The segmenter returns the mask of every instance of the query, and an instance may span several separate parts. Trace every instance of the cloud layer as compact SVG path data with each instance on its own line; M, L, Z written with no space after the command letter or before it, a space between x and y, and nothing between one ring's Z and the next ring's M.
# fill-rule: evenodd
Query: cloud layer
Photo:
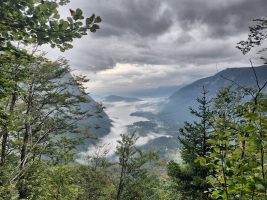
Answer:
M216 72L215 64L225 67L235 67L247 65L247 58L242 55L235 47L237 42L246 38L247 32L252 19L266 15L267 5L266 0L162 0L73 0L63 12L68 12L68 8L75 8L80 7L89 17L93 12L103 17L103 22L99 31L95 34L90 34L84 38L74 42L75 48L62 55L69 59L71 66L83 73L89 74L95 88L101 88L106 87L107 91L119 89L119 85L125 84L131 89L145 85L156 86L159 81L163 84L180 84L179 78L175 78L172 76L183 77L187 76L187 79L198 78L210 74L212 69ZM107 86L103 85L108 79L111 83ZM125 74L120 73L125 70ZM127 83L131 82L130 87Z

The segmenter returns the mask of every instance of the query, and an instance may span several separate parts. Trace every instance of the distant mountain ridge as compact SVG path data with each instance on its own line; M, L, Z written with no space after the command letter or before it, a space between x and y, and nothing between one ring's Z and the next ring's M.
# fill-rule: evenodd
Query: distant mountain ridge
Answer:
M255 77L253 71L251 67L246 67L244 68L229 68L222 71L212 76L198 80L178 90L169 97L168 102L164 105L159 114L159 118L167 123L176 124L182 124L186 120L190 120L191 116L188 108L196 106L196 98L200 96L203 87L203 85L208 92L208 98L214 97L219 89L232 85L235 83L242 86L256 87L256 82ZM267 80L267 65L262 65L264 66L254 67L260 84Z
M162 86L154 88L141 89L139 90L129 92L128 95L126 92L126 95L143 98L152 98L163 97L167 97L169 96L180 88L184 86L185 85L172 85L170 86Z
M131 97L126 97L114 95L110 95L104 98L104 100L108 102L117 102L122 101L131 102L142 101L142 100L137 98Z

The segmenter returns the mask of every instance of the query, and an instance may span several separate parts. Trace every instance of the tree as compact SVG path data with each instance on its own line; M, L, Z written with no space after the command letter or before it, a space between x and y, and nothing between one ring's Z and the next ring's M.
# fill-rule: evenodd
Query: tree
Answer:
M66 5L70 0L57 0L53 1L47 0L15 0L11 1L7 0L0 1L0 40L0 50L3 51L7 50L18 51L17 49L13 48L13 43L11 42L17 41L25 45L38 45L49 44L53 47L57 47L63 51L72 47L71 42L76 38L81 38L82 36L87 34L87 30L94 32L99 28L98 23L101 22L101 18L94 15L84 20L82 9L70 10L70 15L66 20L60 17L59 10L60 6Z
M58 176L60 180L66 170L62 170L61 166L55 167L74 160L74 148L87 136L73 137L69 135L80 133L76 125L78 121L84 117L98 114L79 110L79 104L89 102L81 85L86 81L85 77L70 77L70 71L65 60L61 59L54 62L48 60L41 56L36 54L37 47L46 44L64 51L71 48L73 39L86 35L88 30L95 33L102 19L93 15L85 19L81 9L70 10L70 16L65 19L61 18L58 11L60 7L66 5L70 0L16 0L12 1L4 0L0 2L0 65L1 69L0 80L0 140L1 144L0 151L0 199L19 199L31 198L34 191L31 184L36 184L36 176L40 178L42 174L38 167L48 165L48 171L63 173ZM33 52L25 50L33 47ZM71 187L68 193L72 194L71 190L76 187ZM75 197L66 196L66 200ZM67 176L67 182L72 183ZM53 185L54 179L49 182Z
M27 199L36 200L42 199L45 200L57 199L60 200L75 200L79 198L83 191L79 184L77 184L77 172L78 174L77 166L68 164L60 164L52 166L45 162L34 163L35 166L29 170L30 175L27 179L28 188L32 191L27 195ZM78 177L81 178L83 177Z
M202 164L209 167L214 172L206 179L213 187L211 191L211 197L225 199L266 199L266 181L265 177L266 171L265 165L266 153L266 139L263 134L266 130L266 126L262 124L266 121L266 116L263 115L264 110L266 110L266 96L265 98L261 95L255 95L259 97L257 105L253 99L243 98L238 97L236 92L234 91L224 89L220 92L215 100L215 110L216 114L213 115L214 119L214 130L211 134L211 137L208 141L211 147L211 153L205 157L201 158L206 161ZM234 99L240 99L237 101Z
M70 16L65 20L60 17L58 10L60 6L66 5L69 1L67 0L46 1L32 0L23 0L7 1L5 0L0 2L0 30L0 47L1 55L0 57L1 71L3 71L0 76L0 100L2 103L0 107L0 113L2 128L0 136L2 137L1 146L1 157L0 164L4 165L7 152L8 139L9 135L7 128L13 120L14 110L16 102L20 100L18 97L22 90L18 84L27 81L30 68L28 66L34 62L39 63L38 58L34 57L35 50L31 53L21 47L20 43L24 45L22 46L33 45L39 46L45 44L49 44L53 47L58 47L63 51L72 47L71 43L74 38L79 38L87 34L87 29L94 33L99 27L97 24L101 22L101 18L94 15L84 20L83 12L78 8L76 11L70 10ZM19 46L14 46L15 42L19 42ZM25 152L25 144L22 152ZM32 111L27 110L27 114ZM25 141L29 140L26 136Z
M254 19L255 25L250 27L249 26L249 30L248 39L245 41L240 41L237 46L238 49L244 54L246 54L252 50L250 49L252 49L263 44L264 40L267 39L267 18L265 17L262 18ZM266 52L266 48L260 48L262 49L258 50L257 54L261 54L265 52ZM261 56L260 58L266 63L266 61L267 61L265 56Z
M153 152L149 152L145 153L139 149L135 145L137 138L134 133L130 135L124 134L121 135L121 139L118 143L116 154L119 158L119 163L120 173L118 183L116 199L119 200L125 200L138 199L142 200L149 199L156 199L156 190L155 186L157 182L153 176L148 173L148 169L146 167L149 161L155 161L158 157L157 153Z
M82 188L82 192L78 199L83 200L106 200L115 199L116 193L116 183L114 179L114 175L112 172L112 168L115 164L107 158L108 150L105 145L95 145L95 151L91 154L87 155L83 157L84 164L77 167L77 176L81 178L79 178L78 185Z
M2 137L7 139L1 141L2 145L1 154L1 163L2 167L1 172L5 175L1 178L4 184L9 182L17 184L21 198L26 197L30 192L25 182L30 176L28 170L43 159L49 159L55 164L73 162L75 152L74 150L78 144L82 142L84 138L89 138L86 135L82 136L77 128L77 122L86 116L98 115L87 110L80 110L79 104L89 102L85 92L80 86L83 82L88 81L83 77L74 78L70 75L68 65L64 59L53 62L49 61L41 56L32 63L22 68L27 74L26 78L16 80L15 84L18 92L2 100L2 107L7 114L7 119L2 123L1 128ZM13 166L13 170L7 171L5 169L6 164ZM70 137L70 134L76 134L76 137Z
M208 167L215 173L207 177L207 181L213 186L211 196L216 199L266 199L267 190L266 173L266 151L267 147L266 140L266 110L266 96L263 92L267 84L267 80L260 85L257 75L251 60L250 60L255 79L256 87L250 89L240 86L236 82L232 82L240 87L233 90L225 89L218 93L214 101L215 108L213 118L214 129L208 142L211 146L211 153L205 157L200 158L206 161L204 165ZM253 48L261 45L266 38L267 34L266 29L267 20L263 18L254 20L257 24L250 28L250 32L247 41L243 41L239 42L237 48L241 50L243 54L248 53ZM262 54L267 49L263 48L257 52ZM266 60L263 56L261 59Z
M172 161L168 164L168 175L172 178L175 183L175 189L178 191L176 192L181 194L181 199L208 199L208 192L211 186L207 183L205 179L210 174L209 169L205 166L200 165L196 160L199 156L204 156L208 155L210 147L207 142L210 137L210 133L212 129L210 118L212 113L210 110L210 102L207 98L207 92L203 86L202 97L197 99L198 103L199 103L198 110L191 109L191 114L198 118L193 123L185 122L185 127L180 129L179 141L182 145L181 150L181 155L184 162L183 164L179 164Z
M94 33L98 29L101 18L93 15L85 20L81 9L71 10L70 15L66 20L60 17L58 9L59 10L60 6L66 5L70 0L57 0L53 1L47 0L16 0L12 1L6 0L0 1L0 48L1 54L0 63L2 72L0 76L0 99L10 96L14 103L16 100L16 95L18 88L15 82L25 77L28 73L23 69L35 59L34 54L38 46L45 44L50 44L51 47L56 47L63 51L72 48L71 42L76 38L81 38L82 36L87 34L87 29ZM31 54L24 48L30 46L36 46ZM1 112L4 108L0 108L0 117L5 118L7 117L5 112ZM7 134L3 133L3 141L6 141ZM9 110L12 112L13 108L12 103ZM2 153L5 153L5 149L3 149ZM13 70L9 69L10 66Z

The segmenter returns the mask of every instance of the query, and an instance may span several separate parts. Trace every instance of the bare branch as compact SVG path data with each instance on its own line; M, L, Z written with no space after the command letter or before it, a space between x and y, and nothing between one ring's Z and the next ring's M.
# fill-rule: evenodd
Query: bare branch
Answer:
M256 96L249 90L247 89L249 88L246 88L235 81L224 76L220 74L219 76L224 79L231 82L235 85L239 87L244 90L244 91L248 93L254 98Z
M260 87L258 77L256 71L254 67L251 59L249 59L251 66L252 69L254 74L256 83L258 88L259 91L260 89Z

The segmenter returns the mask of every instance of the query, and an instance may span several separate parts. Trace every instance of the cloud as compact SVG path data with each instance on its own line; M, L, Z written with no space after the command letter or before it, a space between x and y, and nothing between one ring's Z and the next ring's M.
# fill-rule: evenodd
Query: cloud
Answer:
M200 1L196 0L177 0L179 1L172 0L174 1L169 1L172 6L173 10L176 14L177 20L179 22L180 26L187 30L199 24L206 25L208 30L207 35L205 36L214 37L228 37L234 35L236 35L248 30L249 23L252 19L260 17L266 15L267 4L265 0L222 0L212 0L214 1L204 0Z
M183 85L194 81L207 76L212 75L225 68L233 66L236 67L240 66L240 63L230 63L226 62L219 65L213 64L197 66L195 65L188 65L185 67L177 65L149 65L127 64L122 64L118 63L114 68L99 71L93 74L89 74L89 77L93 77L90 82L86 86L88 91L94 94L130 93L134 91L142 90L164 86ZM84 72L80 70L79 74L84 74Z
M90 75L96 87L104 87L105 83L112 77L117 79L116 87L120 88L118 84L127 84L138 85L137 82L152 86L157 84L154 80L160 81L165 84L177 84L181 81L174 82L174 76L180 76L182 69L189 73L186 69L190 66L194 66L194 69L200 68L203 73L209 74L209 68L204 67L219 65L229 66L239 64L244 66L248 59L241 54L235 47L237 42L247 37L248 29L252 19L265 15L267 8L266 0L181 0L92 0L88 1L84 0L73 0L69 5L61 10L63 15L69 14L69 8L82 8L85 14L89 16L93 13L100 15L103 19L100 30L96 34L91 34L79 40L75 40L73 49L63 54L55 50L51 50L49 53L51 57L62 55L68 59L72 68L81 71L85 74ZM135 68L129 67L125 70L131 72L138 69L138 73L135 71L134 75L126 74L119 76L113 74L109 74L110 70L117 70L120 65L127 66L139 66ZM146 66L150 66L153 71L149 71ZM167 73L169 68L174 71ZM173 81L164 81L163 79L169 80ZM137 78L143 78L139 81ZM122 83L118 80L121 79Z

